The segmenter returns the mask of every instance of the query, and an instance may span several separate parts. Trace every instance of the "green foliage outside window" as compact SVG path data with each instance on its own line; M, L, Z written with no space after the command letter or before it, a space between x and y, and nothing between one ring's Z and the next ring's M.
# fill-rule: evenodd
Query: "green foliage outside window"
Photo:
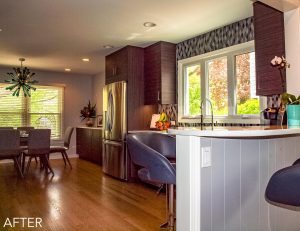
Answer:
M257 98L252 98L254 99L249 99L243 103L237 105L237 114L259 114L260 112L259 99Z
M189 115L199 115L200 113L201 90L201 84L200 69L200 65L196 65L194 66L188 67L187 72L188 70L188 77L189 97Z

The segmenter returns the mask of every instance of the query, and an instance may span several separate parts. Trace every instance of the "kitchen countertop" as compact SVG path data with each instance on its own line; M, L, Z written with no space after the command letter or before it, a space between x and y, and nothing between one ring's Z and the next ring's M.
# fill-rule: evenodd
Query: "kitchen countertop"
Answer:
M176 135L191 136L209 137L230 138L261 138L259 139L265 138L269 138L293 136L300 136L300 127L291 128L287 128L287 126L242 126L244 127L236 126L230 127L214 127L213 131L210 127L204 127L201 131L201 127L181 127L170 129L169 128L168 133Z
M136 133L145 132L149 132L160 133L167 134L169 133L165 130L163 131L155 130L130 130L132 131L128 131L128 133Z
M75 128L79 128L90 129L101 129L104 127L93 127L81 126L79 126Z

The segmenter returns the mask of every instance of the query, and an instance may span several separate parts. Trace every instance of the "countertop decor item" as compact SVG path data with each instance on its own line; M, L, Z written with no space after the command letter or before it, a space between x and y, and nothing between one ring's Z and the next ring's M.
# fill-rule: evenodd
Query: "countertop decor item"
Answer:
M21 63L21 64L20 68L13 68L14 72L13 74L12 72L6 73L12 78L9 80L5 80L5 82L13 84L10 86L6 87L6 91L7 90L13 91L13 96L17 96L18 97L20 93L21 88L22 89L25 97L27 96L31 96L30 90L35 90L37 89L31 85L39 82L36 80L32 80L32 78L35 74L36 73L31 73L29 69L26 67L23 68L22 64L25 60L25 58L18 58Z
M275 120L277 119L277 115L279 110L279 108L267 108L263 110L263 113L264 119Z
M289 127L298 126L296 127L300 126L300 96L296 97L295 95L288 93L284 93L282 94L281 95L281 102L283 110L286 110L287 112L287 123Z
M284 56L278 57L279 56L275 56L271 61L271 65L278 68L280 72L282 87L283 91L285 91L285 80L284 82L285 74L285 70L288 68L290 68L290 65L286 60Z
M170 120L169 122L168 117L165 112L163 112L160 114L160 118L159 118L157 122L156 120L155 128L156 126L157 130L164 131L162 130L167 130L170 126Z
M278 112L278 113L281 119L281 125L283 125L284 115L285 115L285 111L289 111L287 109L287 105L292 104L299 104L299 102L300 98L288 93L285 92L280 95L281 102ZM290 64L287 61L284 56L279 57L275 56L271 61L271 65L277 68L280 72L282 86L282 90L284 91L286 90L285 81L285 73L287 68L290 68ZM288 114L287 117L289 118Z
M87 119L86 125L88 126L92 126L93 124L93 120L92 122L91 118L95 118L96 116L96 104L93 106L91 106L90 99L87 106L83 106L85 107L80 111L81 115L80 116L82 119L83 120Z
M97 127L102 127L103 115L97 115Z

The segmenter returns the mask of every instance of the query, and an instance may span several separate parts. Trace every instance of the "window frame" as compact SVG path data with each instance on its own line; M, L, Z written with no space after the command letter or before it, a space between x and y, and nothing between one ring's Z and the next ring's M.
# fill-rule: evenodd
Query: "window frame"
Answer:
M193 116L184 114L184 109L185 105L184 103L185 97L184 97L186 85L185 80L185 73L186 67L200 63L201 83L201 99L207 98L209 90L208 75L208 70L206 67L208 61L226 56L227 60L228 100L228 115L222 116L214 116L214 121L217 121L221 123L240 123L257 124L261 123L262 118L261 114L257 115L239 115L235 114L237 109L235 104L236 100L236 86L237 82L236 78L235 57L237 55L243 54L245 53L254 52L254 41L248 42L229 47L200 55L178 61L178 122L183 122L200 123L200 115ZM203 110L204 118L204 122L210 122L211 117L208 113L209 106L205 101ZM259 96L260 104L260 112L266 107L267 103L266 97Z

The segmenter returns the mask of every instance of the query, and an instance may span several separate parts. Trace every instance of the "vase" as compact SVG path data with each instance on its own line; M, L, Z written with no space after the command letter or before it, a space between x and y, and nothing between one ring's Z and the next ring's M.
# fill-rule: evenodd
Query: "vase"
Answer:
M91 118L87 118L86 124L87 125L85 126L92 127L94 123L93 122Z
M300 105L287 105L287 121L288 127L300 127Z

